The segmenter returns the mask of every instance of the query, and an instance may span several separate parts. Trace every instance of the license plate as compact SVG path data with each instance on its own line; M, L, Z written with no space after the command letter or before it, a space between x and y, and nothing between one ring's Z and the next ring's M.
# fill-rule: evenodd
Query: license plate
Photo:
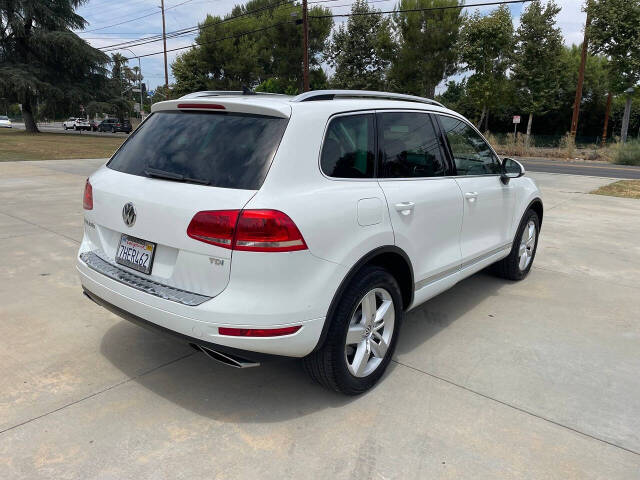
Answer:
M156 244L134 237L128 235L122 234L115 259L118 264L124 265L145 274L150 274L153 262Z

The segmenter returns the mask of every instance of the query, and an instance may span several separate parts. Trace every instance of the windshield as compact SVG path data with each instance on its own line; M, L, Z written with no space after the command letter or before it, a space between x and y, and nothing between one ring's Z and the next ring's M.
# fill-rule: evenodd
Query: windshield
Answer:
M287 119L235 113L171 112L155 112L143 123L107 164L108 168L135 175L185 181L193 179L200 183L223 188L248 189L258 189L264 180L287 123Z
M8 117L6 116L1 116L0 114L0 120L8 120Z

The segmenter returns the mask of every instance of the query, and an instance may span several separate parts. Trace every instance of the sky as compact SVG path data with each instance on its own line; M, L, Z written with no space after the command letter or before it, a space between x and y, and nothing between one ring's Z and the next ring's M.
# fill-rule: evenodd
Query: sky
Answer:
M99 48L143 37L162 34L162 23L160 11L160 0L90 0L77 10L89 23L84 31L77 33L94 47ZM166 32L197 26L209 14L223 16L232 10L234 5L246 3L240 0L165 0ZM130 50L119 50L124 56L130 57L160 52L160 54L141 58L141 66L144 80L152 91L156 86L164 84L164 72L162 50L162 41L134 47ZM567 45L581 43L585 19L582 0L555 0L562 9L557 19ZM167 49L186 47L194 43L195 35L167 39ZM330 7L334 13L349 13L351 0L336 0L336 6ZM376 8L382 10L392 10L398 0L379 0L374 3ZM523 4L512 4L510 7L516 29L523 9ZM173 81L171 74L170 64L175 57L186 50L168 52L169 82ZM481 7L480 11L484 14L489 13L494 7ZM467 0L466 4L481 3L487 0ZM137 66L138 59L130 61L130 66ZM346 19L335 18L336 24ZM474 8L467 8L467 12L472 12ZM324 7L332 4L325 2Z

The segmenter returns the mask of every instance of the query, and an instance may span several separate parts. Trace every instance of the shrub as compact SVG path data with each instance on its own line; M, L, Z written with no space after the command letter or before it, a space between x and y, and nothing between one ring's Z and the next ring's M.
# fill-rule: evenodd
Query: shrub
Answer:
M627 165L640 165L640 140L629 140L624 144L618 144L615 151L613 159L616 164Z

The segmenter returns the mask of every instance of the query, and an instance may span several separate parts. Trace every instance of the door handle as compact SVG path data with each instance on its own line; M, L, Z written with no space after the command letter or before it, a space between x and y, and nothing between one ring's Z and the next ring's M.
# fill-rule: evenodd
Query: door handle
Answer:
M474 202L477 200L478 196L478 192L466 192L464 195L466 199L470 202Z
M415 204L416 203L412 202L406 201L408 202L402 202L395 204L395 207L398 212L402 215L407 215L411 214L414 208Z

